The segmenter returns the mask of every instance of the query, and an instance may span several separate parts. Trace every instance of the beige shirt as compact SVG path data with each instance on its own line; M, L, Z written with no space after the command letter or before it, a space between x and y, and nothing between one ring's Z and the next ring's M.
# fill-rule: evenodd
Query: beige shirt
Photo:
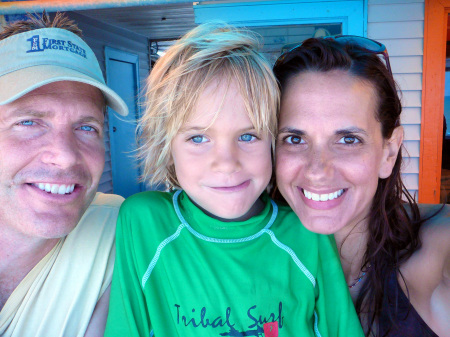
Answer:
M119 208L124 198L116 195L97 193L93 201L73 231L66 237L61 239L57 244L28 274L10 296L0 313L0 337L35 337L84 336L86 330L97 302L111 282L115 253L115 246L114 242L116 221Z

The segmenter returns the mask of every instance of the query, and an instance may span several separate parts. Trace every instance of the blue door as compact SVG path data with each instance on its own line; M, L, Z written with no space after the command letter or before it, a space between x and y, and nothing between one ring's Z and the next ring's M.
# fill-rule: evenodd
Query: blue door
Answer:
M136 152L137 146L135 134L136 126L139 115L138 103L139 85L138 68L139 70L138 55L122 51L105 46L105 57L107 82L108 86L119 94L124 100L128 106L129 112L128 116L119 116L108 107L111 164L113 183L113 192L126 198L127 197L143 190L143 184L139 182L140 170L136 158Z

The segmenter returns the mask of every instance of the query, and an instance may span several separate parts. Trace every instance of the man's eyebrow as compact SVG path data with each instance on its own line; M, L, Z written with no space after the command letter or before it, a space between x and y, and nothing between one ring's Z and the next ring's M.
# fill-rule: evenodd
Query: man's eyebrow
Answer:
M303 130L301 130L293 128L287 127L283 127L285 128L281 128L278 133L280 134L283 133L289 133L294 134L300 136L302 136L306 134Z
M41 118L49 116L51 117L55 114L54 112L46 111L27 110L23 109L19 109L11 111L10 116L7 118L28 117ZM79 121L80 122L88 123L89 122L95 122L103 126L104 122L97 118L96 117L87 115L88 116L82 116Z
M51 114L50 112L25 109L17 108L19 109L12 110L10 114L9 115L10 118L26 116L36 117L37 118L41 118L47 116Z
M99 119L92 116L85 116L80 119L80 122L88 123L89 122L95 122L101 125L105 124L104 123L103 121L99 120Z

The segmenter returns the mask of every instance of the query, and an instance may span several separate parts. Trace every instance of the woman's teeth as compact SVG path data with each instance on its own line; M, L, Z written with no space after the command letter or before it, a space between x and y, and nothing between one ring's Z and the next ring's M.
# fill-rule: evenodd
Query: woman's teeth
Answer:
M344 191L344 189L341 189L337 191L331 193L323 194L318 194L310 192L304 189L302 189L303 193L307 199L309 199L315 201L326 201L335 199L342 195Z
M43 191L48 192L54 194L61 194L61 195L65 194L69 194L73 192L75 185L75 184L66 185L43 183L40 183L36 184L32 184L37 187Z

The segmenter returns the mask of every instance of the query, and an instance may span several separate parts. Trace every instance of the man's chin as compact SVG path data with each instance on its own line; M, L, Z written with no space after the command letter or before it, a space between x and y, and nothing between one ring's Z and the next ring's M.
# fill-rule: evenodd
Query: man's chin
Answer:
M96 193L94 193L83 203L78 205L74 204L63 206L56 206L49 208L32 211L30 215L34 224L33 226L38 233L35 233L41 237L50 239L63 237L69 234L77 225L92 201Z

